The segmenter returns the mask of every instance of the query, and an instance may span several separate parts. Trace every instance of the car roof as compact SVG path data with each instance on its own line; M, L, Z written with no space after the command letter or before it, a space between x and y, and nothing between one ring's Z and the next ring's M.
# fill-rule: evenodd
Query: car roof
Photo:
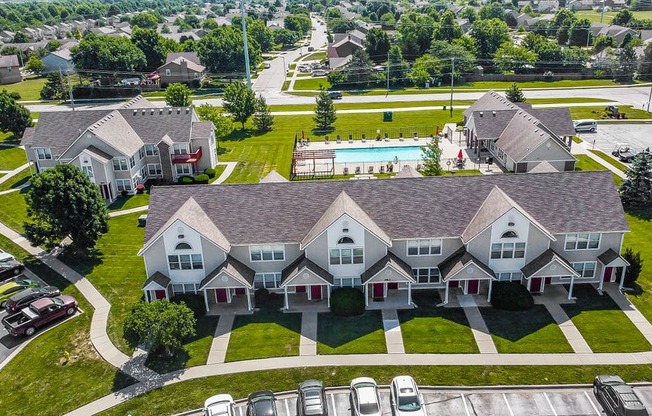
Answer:
M351 387L355 387L357 384L370 383L376 385L377 385L376 381L373 378L369 377L360 377L353 379L351 382Z
M37 288L27 288L11 296L10 299L14 301L19 301L33 294L39 293L41 291Z
M41 298L31 303L36 309L41 309L51 305L55 302L51 299L53 298L44 297L46 298Z
M204 407L209 410L208 414L212 416L215 415L228 414L230 405L234 403L231 395L225 394L219 394L211 397L205 400Z
M9 289L13 288L19 285L15 282L9 282L1 285L0 286L0 293L2 293Z
M249 405L253 407L254 413L257 416L271 416L275 414L274 402L273 401L274 397L273 392L267 390L255 392L249 395Z
M322 381L310 379L312 380L307 380L299 384L299 389L303 390L306 389L320 388L321 390L323 387L323 383L321 382Z
M412 395L417 393L416 388L417 390L416 383L412 377L408 376L397 376L391 381L397 386L399 395Z

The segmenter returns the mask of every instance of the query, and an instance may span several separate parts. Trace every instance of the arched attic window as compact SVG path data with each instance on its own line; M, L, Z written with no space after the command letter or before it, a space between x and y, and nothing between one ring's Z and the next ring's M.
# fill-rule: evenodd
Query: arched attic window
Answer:
M345 236L343 237L342 237L338 240L338 244L354 244L354 240L351 237Z
M501 238L518 238L518 236L516 232L512 230L511 230L504 232L501 236Z
M175 248L177 250L189 250L193 248L187 243L183 242L182 242L180 243L178 243Z

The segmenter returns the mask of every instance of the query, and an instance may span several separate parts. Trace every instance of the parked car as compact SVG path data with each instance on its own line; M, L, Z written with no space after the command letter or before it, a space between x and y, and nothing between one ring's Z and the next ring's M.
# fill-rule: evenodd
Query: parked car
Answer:
M426 416L425 410L422 399L418 391L417 385L413 378L409 376L397 376L390 382L390 403L393 416Z
M581 120L574 120L573 123L576 132L593 132L597 131L597 123L595 120L591 119L583 119Z
M312 72L312 76L315 77L320 77L328 75L326 74L328 73L324 70L313 70Z
M350 385L350 403L352 416L382 416L381 403L377 385L373 378L364 377L360 377L353 380Z
M47 287L31 288L25 289L9 297L5 303L4 309L10 314L14 313L26 306L33 301L45 297L52 297L60 295L59 289L53 286L45 286Z
M205 400L204 407L204 416L234 416L234 406L235 404L231 395L227 394L219 394L211 397Z
M594 379L593 386L593 391L596 397L603 407L608 416L648 416L646 408L632 387L628 385L617 375L599 375Z
M314 51L314 47L313 46L309 46L308 49L309 53L310 52ZM315 30L314 27L313 30Z
M297 416L328 416L328 411L324 387L322 382L317 380L308 380L299 384L298 389L297 406Z
M277 416L274 393L270 391L266 390L264 391L258 391L250 394L248 397L246 416Z
M39 286L38 282L32 280L23 279L19 280L6 283L0 286L0 308L4 308L8 298L17 293L25 289L30 288L34 288Z
M17 261L14 257L7 253L3 252L4 253L0 253L0 281L3 281L19 275L24 272L25 266L21 262Z
M627 143L616 143L614 148L612 151L612 155L620 160L620 161L628 163L634 159L638 153L637 151L633 149L631 145Z
M331 99L342 99L342 95L343 96L341 91L328 91L328 94Z
M78 307L78 303L72 296L66 295L61 295L53 298L42 298L32 302L28 307L15 314L3 318L2 323L9 333L15 336L25 335L30 336L34 334L36 329L48 323L66 316L72 316L76 311Z

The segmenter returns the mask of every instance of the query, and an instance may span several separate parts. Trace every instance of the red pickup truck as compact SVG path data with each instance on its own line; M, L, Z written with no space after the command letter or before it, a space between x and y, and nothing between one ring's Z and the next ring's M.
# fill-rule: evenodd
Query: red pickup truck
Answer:
M61 295L53 298L43 298L36 300L16 314L10 315L2 319L2 323L9 333L15 336L25 335L30 336L34 334L37 328L65 316L72 316L78 308L78 304L72 296L66 295Z

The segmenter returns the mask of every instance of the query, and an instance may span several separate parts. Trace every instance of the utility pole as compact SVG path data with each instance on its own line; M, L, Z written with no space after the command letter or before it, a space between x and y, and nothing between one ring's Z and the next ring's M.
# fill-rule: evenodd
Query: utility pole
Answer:
M647 108L647 112L650 112L650 102L652 99L652 86L651 86L649 95L648 99Z
M605 4L605 0L602 0L602 5L600 19L600 23L603 23L604 11Z
M390 81L390 68L389 51L387 57L388 58L387 63L387 68L386 73L387 71L386 86L386 97L387 97L389 93Z
M73 95L73 91L70 79L70 75L68 74L67 73L68 88L69 94L69 98L71 103L72 109L73 111L77 110L75 108L74 98Z
M454 84L455 58L451 57L452 68L451 71L451 85L450 106L450 116L452 119L453 111L453 102L454 88Z
M251 76L249 59L248 46L247 34L246 21L245 0L241 0L242 22L241 20L242 25L243 41L244 49L245 69L248 89L252 89L251 80Z

